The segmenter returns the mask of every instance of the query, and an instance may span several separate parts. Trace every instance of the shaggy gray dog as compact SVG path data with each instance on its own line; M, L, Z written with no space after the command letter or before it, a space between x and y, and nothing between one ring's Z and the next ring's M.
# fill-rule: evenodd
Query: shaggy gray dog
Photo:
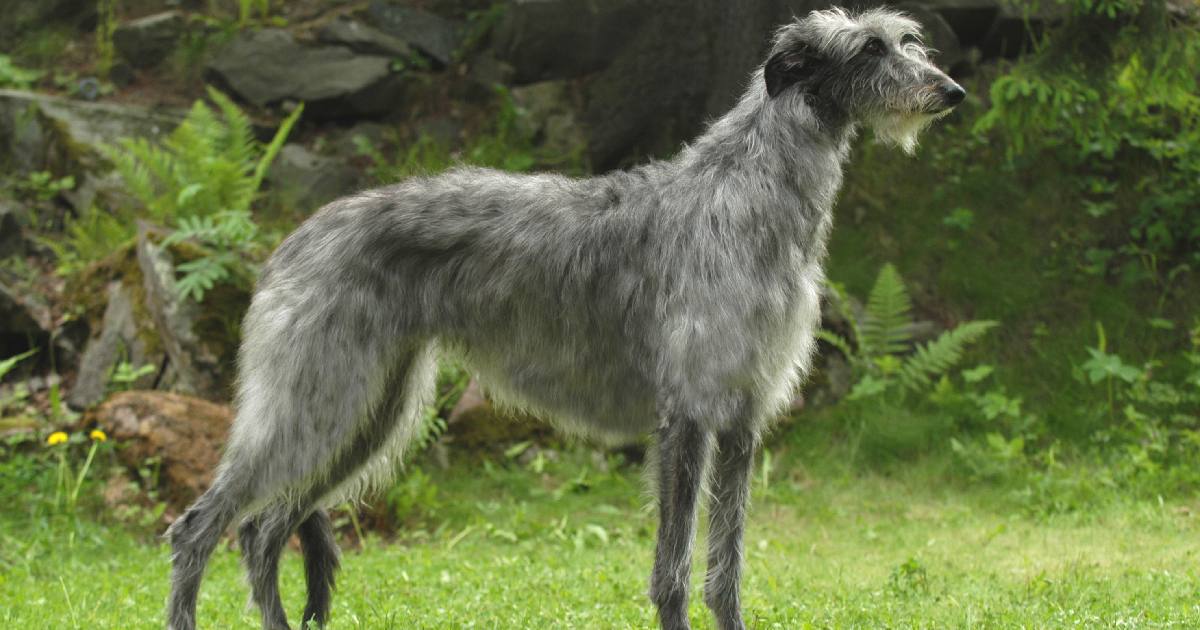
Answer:
M459 353L499 400L554 418L563 430L610 442L655 433L660 524L650 592L663 628L687 628L689 569L702 481L712 478L706 600L722 629L743 628L739 598L744 522L753 457L760 435L803 378L814 344L831 212L851 142L860 123L872 127L880 138L911 152L920 129L964 99L964 91L928 61L914 20L880 9L852 16L838 9L814 13L778 29L766 63L756 71L739 103L675 159L588 179L464 168L350 196L325 206L288 238L267 263L244 323L236 419L214 484L169 530L175 556L167 624L177 630L193 629L197 594L206 561L229 523L243 516L238 532L252 589L266 629L288 628L277 585L277 562L290 534L299 532L309 593L302 619L325 623L339 555L324 507L358 495L371 480L386 479L412 436L429 395L437 350Z

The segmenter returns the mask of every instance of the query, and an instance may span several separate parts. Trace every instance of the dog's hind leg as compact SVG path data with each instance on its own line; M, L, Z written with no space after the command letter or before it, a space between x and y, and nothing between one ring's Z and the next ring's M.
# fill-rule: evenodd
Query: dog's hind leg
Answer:
M283 503L246 519L238 529L238 537L254 601L261 611L263 627L270 630L281 630L289 628L278 588L278 569L280 557L288 539L294 531L298 534L304 558L308 594L305 611L301 619L301 628L311 620L322 626L326 623L334 581L334 574L339 565L339 555L330 520L324 509L312 509L307 515Z
M253 599L261 611L263 630L287 630L289 627L278 589L278 567L280 556L288 538L299 522L294 510L284 502L268 508L246 519L239 527L237 533Z
M322 628L328 619L332 593L335 583L335 574L339 566L339 554L331 522L327 512L323 509L316 509L299 525L298 534L304 559L307 593L307 599L302 618L302 625L312 621Z
M673 417L660 429L657 447L658 467L659 523L655 562L651 578L650 597L657 606L661 625L664 630L686 630L689 626L687 608L692 546L695 537L698 497L702 483L708 451L710 450L710 436L694 421L685 417Z
M167 611L167 627L171 630L194 630L196 602L205 567L222 534L237 515L252 499L249 490L248 476L252 471L237 472L226 469L219 472L214 484L166 531L172 548L171 590Z
M275 630L288 627L278 588L278 565L282 551L293 532L299 533L304 559L308 594L302 624L312 620L321 626L327 621L335 571L338 566L338 552L328 516L321 507L330 496L345 493L347 484L351 484L382 457L398 457L413 431L428 385L432 364L429 348L403 352L389 372L384 390L348 444L334 456L321 477L299 495L285 497L245 520L238 533L254 601L261 610L264 629Z
M744 630L745 626L741 615L739 590L742 571L744 522L749 499L752 470L757 439L755 432L749 428L738 427L717 434L712 472L712 494L709 505L708 567L705 588L705 603L714 612L719 630Z

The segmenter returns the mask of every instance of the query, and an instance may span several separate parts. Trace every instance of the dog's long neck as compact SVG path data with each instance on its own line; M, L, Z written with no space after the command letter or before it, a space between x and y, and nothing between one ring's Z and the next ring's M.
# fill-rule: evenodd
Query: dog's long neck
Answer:
M754 224L771 226L782 233L823 249L835 197L842 180L842 172L856 128L854 124L843 118L830 119L805 103L805 95L796 92L784 93L772 99L767 95L760 72L752 76L750 86L732 110L718 120L678 157L674 165L688 175L679 179L710 189L696 192L718 202L702 204L704 208L717 213L758 215Z
M782 174L770 169L783 169L787 172L800 175L813 167L815 161L834 159L839 167L847 158L850 143L856 132L855 126L845 115L826 111L805 101L814 98L794 91L782 94L773 99L767 95L760 73L754 73L750 85L734 107L710 126L681 156L681 167L704 170L717 167L728 176L769 176L777 178ZM721 172L714 172L709 175L719 177Z

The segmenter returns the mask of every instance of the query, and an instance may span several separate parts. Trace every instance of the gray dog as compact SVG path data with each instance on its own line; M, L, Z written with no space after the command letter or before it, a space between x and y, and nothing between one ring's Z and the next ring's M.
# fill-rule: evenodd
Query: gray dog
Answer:
M612 442L654 432L660 523L649 593L664 628L687 629L688 586L699 493L707 475L711 492L708 572L704 596L721 629L743 629L739 595L744 523L754 453L761 434L806 372L814 344L831 212L849 149L860 123L872 127L878 137L911 152L921 129L964 99L964 90L928 61L914 20L884 9L853 15L838 9L815 12L777 30L769 55L735 107L674 159L589 179L460 168L435 177L417 178L335 201L314 215L281 245L266 265L245 321L235 422L213 486L168 530L174 553L168 625L177 630L193 629L197 594L205 565L224 530L235 520L253 595L267 629L288 628L277 585L277 564L288 537L299 533L309 594L302 619L325 623L339 557L325 507L353 496L390 474L412 435L430 391L438 349L457 353L479 374L496 399L554 418L565 431Z

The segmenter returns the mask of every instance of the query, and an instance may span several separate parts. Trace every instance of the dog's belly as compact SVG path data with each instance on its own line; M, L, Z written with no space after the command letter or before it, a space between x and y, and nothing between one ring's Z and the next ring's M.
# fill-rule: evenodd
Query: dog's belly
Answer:
M528 411L549 421L564 432L609 443L627 442L651 431L657 426L653 387L641 373L619 357L615 357L595 343L564 343L556 345L548 340L530 345L508 343L512 338L463 344L463 356L491 397L502 406Z

